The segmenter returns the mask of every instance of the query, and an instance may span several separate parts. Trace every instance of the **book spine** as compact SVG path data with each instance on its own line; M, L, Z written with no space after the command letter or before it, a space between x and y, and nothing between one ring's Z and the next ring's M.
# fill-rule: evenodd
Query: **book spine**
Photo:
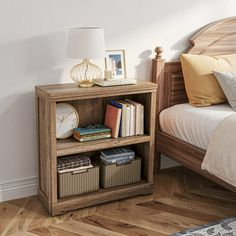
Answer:
M78 138L82 138L87 137L85 138L90 137L92 137L100 135L106 135L112 133L110 131L108 132L95 133L91 133L86 135L82 135L77 132L74 132L74 136L75 134Z
M121 137L126 137L126 114L127 116L126 111L126 106L124 105L122 105L122 124Z
M131 135L130 133L131 136L135 135L135 106L133 105L131 105L131 121L130 119L131 123L130 122L131 130Z
M135 155L135 153L127 153L125 154L117 154L108 156L106 155L101 154L101 158L102 157L108 160L116 158L121 158L134 157Z
M126 107L126 136L130 136L130 132L131 128L130 126L131 122L131 107L127 105L125 105Z
M119 162L124 162L124 163L135 159L135 156L128 156L124 158L122 157L123 158L119 158L107 159L102 156L100 156L100 159L106 163L109 164L113 164Z
M83 128L75 128L73 131L77 133L82 136L85 135L95 134L99 133L110 132L110 129L106 128L94 129L87 129L87 130Z
M140 134L143 135L144 133L144 107L142 104L141 108L141 112L140 127Z
M122 112L120 108L117 115L117 120L116 125L114 138L118 138L120 126L121 126L121 114Z
M78 137L75 135L74 134L74 138L78 140L80 142L90 141L95 140L106 138L110 138L111 136L111 134L108 134L104 135L100 135L92 136L82 137Z
M111 105L121 109L121 118L120 122L119 135L121 137L125 137L125 112L124 104L121 103L113 100L113 101L110 102Z
M136 120L136 135L139 135L140 133L140 122L141 114L140 105L137 105L137 109Z

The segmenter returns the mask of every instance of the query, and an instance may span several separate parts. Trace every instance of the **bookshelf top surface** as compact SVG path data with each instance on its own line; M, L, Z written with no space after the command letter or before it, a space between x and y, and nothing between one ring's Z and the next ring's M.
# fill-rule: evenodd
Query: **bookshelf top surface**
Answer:
M94 86L90 88L81 88L77 86L78 85L74 83L56 84L36 86L36 91L39 97L40 96L46 96L46 97L51 99L52 100L68 100L82 98L103 97L116 95L146 93L151 92L155 92L157 88L157 84L151 82L145 81L138 81L137 84L133 85L126 85L106 87Z

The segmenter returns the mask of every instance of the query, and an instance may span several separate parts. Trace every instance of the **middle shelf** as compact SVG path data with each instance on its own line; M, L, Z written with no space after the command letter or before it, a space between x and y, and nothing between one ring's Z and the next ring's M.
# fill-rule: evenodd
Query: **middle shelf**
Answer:
M66 139L62 140L57 140L56 148L57 150L57 156L61 156L80 153L93 151L110 148L141 143L149 142L151 139L150 135L136 135L138 136L133 136L121 138L110 138L97 140L86 142L79 142L73 138Z

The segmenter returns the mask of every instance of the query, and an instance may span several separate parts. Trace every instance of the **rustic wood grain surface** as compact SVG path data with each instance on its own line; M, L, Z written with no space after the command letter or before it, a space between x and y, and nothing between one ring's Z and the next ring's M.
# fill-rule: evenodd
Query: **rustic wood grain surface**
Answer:
M156 236L168 235L185 229L219 220L225 217L236 215L236 194L216 185L200 176L181 167L178 167L155 175L155 186L153 195L132 198L111 203L70 212L60 216L54 217L50 216L35 196L17 200L6 202L0 204L0 235L5 236L9 235L22 236L48 236L52 235L57 236L100 235L117 236L121 235L136 236L141 235Z

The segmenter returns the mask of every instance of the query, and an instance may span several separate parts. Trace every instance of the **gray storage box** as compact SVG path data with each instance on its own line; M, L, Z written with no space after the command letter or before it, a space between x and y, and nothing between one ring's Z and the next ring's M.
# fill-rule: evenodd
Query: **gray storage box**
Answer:
M100 166L100 183L103 188L109 188L133 183L141 181L141 158L137 158L125 164L118 165L116 164L107 164L101 163Z
M99 190L99 166L96 166L80 171L70 171L63 173L59 173L58 171L58 192L59 198L60 198L87 193Z

